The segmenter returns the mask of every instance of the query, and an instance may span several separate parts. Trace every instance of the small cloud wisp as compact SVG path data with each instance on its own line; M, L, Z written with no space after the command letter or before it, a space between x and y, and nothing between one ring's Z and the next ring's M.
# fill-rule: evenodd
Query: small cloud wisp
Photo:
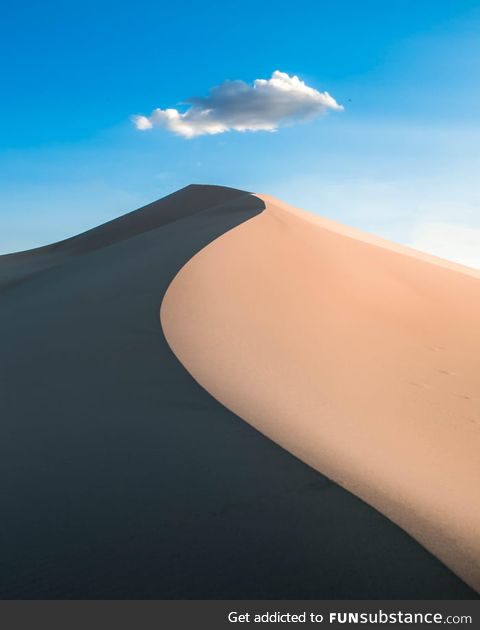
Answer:
M183 113L176 109L154 109L150 116L138 115L131 117L137 129L143 131L159 127L186 138L192 138L196 136L217 134L232 130L239 131L276 131L279 127L314 119L330 110L340 110L344 108L327 92L320 92L296 77L276 70L270 79L257 79L250 85L242 81L227 81L211 89L208 96L190 98L186 103L191 106Z

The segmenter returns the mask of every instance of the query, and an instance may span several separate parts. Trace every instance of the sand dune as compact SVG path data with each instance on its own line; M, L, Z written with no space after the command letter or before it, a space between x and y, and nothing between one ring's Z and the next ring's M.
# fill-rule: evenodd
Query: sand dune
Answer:
M220 237L194 256L173 280L162 302L161 322L170 347L195 379L220 402L293 454L373 506L412 535L473 588L480 591L480 272L399 246L303 212L262 195L267 210Z
M245 228L254 229L252 260L239 261L236 245L220 257L226 273L234 262L249 273L252 288L267 281L271 297L258 303L258 323L267 330L283 332L262 310L279 290L270 265L285 265L272 248L273 259L255 268L255 243L262 246L265 233L255 231L265 206L262 200L243 191L213 186L190 186L163 199L71 239L27 252L0 257L0 494L3 502L0 523L0 598L203 599L268 599L369 598L468 599L477 597L469 587L422 546L382 514L288 452L227 409L198 384L175 357L163 336L158 315L163 296L179 270L201 250L214 253L224 234L227 243ZM250 312L231 313L232 363L244 360L245 380L237 383L239 393L257 391L266 423L273 422L271 401L263 398L270 376L264 377L262 361L249 364ZM198 326L191 329L196 345L200 328L207 344L203 365L215 357L224 367L224 321L219 323L218 357L211 346L213 330L203 330L202 312L179 312L173 301L168 329L173 334L173 317L178 317L179 331L198 314ZM209 270L185 296L202 298L205 290L221 301ZM275 244L279 230L291 234L291 218L286 221L265 214ZM225 287L224 298L234 304L241 293L234 284ZM275 386L271 395L298 393L295 373L283 393ZM217 381L231 392L231 365ZM285 366L285 346L278 345L278 366ZM300 340L293 328L289 344ZM247 324L244 332L238 328L239 319ZM271 345L265 337L265 357ZM291 434L286 417L285 436Z
M122 242L183 219L187 219L193 215L231 201L245 193L226 187L190 185L174 193L127 214L80 234L50 245L12 254L1 256L0 273L0 288L13 285L47 269L58 266L74 258Z

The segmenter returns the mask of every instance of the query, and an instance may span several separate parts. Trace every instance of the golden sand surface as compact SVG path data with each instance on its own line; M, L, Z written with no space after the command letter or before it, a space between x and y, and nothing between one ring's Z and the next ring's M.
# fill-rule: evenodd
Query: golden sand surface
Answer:
M165 295L161 309L161 322L168 344L192 376L219 401L271 439L392 519L476 590L480 592L480 272L424 254L294 208L272 198L261 195L267 210L218 238L193 257L178 273Z

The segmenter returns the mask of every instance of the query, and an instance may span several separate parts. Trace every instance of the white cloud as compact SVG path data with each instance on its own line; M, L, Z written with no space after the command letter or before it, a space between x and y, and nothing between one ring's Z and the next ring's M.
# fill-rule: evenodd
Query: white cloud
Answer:
M473 268L480 269L480 229L459 224L442 222L424 222L415 226L413 233L413 239L410 245L415 248L459 263Z
M257 79L250 85L242 81L226 81L220 85L212 88L208 96L191 98L186 102L191 106L183 113L175 109L154 109L150 116L139 115L132 117L137 129L144 131L157 127L163 128L186 138L209 134L219 134L230 130L243 131L274 131L282 126L313 119L325 113L328 109L337 110L343 109L328 92L320 92L296 77L276 70L270 79Z

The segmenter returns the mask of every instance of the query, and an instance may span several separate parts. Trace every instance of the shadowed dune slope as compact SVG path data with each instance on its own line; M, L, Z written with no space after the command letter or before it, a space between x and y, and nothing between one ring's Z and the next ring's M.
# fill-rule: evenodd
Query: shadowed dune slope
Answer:
M389 520L275 444L220 404L195 382L169 349L159 324L158 313L165 290L183 265L216 238L262 212L264 201L240 191L210 186L193 186L111 223L54 246L0 258L4 286L0 293L1 372L0 377L0 495L3 503L0 524L0 596L18 598L162 598L475 597L471 590L429 553Z
M7 255L1 257L0 274L0 287L12 284L52 266L57 266L73 257L112 245L166 225L215 206L232 200L239 196L239 191L225 187L189 185L183 189L109 222L78 235L47 246Z
M161 310L162 327L173 350L194 377L223 404L298 457L365 500L404 528L474 588L480 589L480 272L464 268L304 213L265 196L267 211L208 245L182 269L167 292Z

